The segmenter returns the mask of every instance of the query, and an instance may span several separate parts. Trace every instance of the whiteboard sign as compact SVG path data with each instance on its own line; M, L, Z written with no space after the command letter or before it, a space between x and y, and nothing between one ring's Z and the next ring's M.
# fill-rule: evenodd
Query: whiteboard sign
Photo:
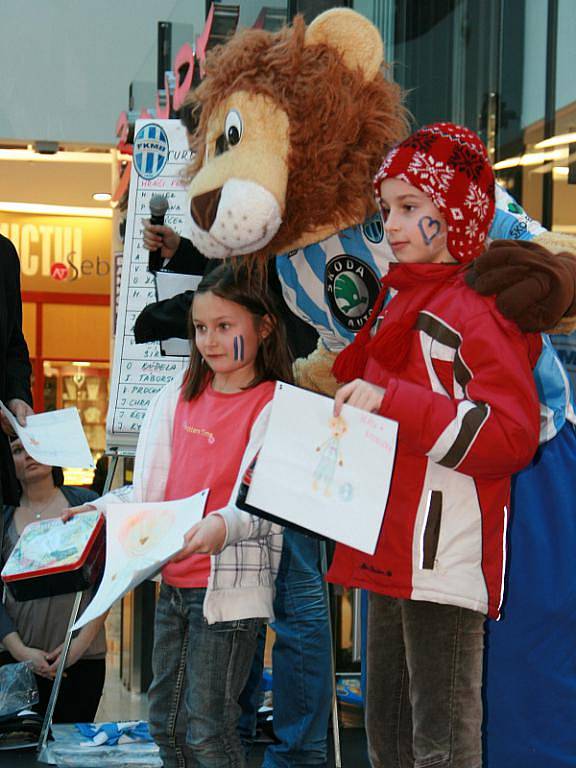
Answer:
M136 121L125 239L123 252L109 408L107 418L107 450L135 447L141 425L152 398L166 384L187 364L187 357L162 354L159 342L136 344L132 333L135 319L144 307L156 301L156 289L153 275L148 270L148 253L143 244L143 220L150 218L149 200L155 194L166 195L170 204L164 223L185 237L190 237L190 217L186 185L182 174L191 160L185 130L178 120L145 119Z

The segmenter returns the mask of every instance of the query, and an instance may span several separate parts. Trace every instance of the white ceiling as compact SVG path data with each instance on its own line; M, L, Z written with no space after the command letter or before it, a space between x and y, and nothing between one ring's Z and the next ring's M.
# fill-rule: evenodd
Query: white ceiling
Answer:
M0 202L19 202L39 204L109 208L109 203L95 202L91 195L96 192L112 192L112 164L76 163L52 161L46 162L12 161L0 160Z

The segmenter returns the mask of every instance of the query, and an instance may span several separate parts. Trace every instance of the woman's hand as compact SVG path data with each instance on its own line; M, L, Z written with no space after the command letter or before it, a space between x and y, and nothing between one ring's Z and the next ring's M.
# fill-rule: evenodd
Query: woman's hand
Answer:
M41 649L30 647L24 644L17 631L12 631L5 635L2 640L4 647L17 662L30 662L32 670L35 674L52 679L53 676L50 671L50 665L48 659L48 653Z
M25 647L25 649L21 655L20 661L27 661L31 663L31 668L34 673L42 677L49 679L53 679L55 675L52 671L49 658L49 654L42 650L35 648Z
M75 515L90 511L98 509L94 504L86 503L75 507L71 507L64 510L61 516L62 523L65 523L75 516Z
M337 392L334 399L334 416L339 416L341 412L343 404L346 403L351 406L373 413L379 413L386 390L382 388L361 379L356 379L341 387Z
M226 526L222 517L218 514L214 513L209 515L190 529L184 536L184 546L171 561L178 562L188 557L193 554L214 554L218 552L223 548L226 538Z

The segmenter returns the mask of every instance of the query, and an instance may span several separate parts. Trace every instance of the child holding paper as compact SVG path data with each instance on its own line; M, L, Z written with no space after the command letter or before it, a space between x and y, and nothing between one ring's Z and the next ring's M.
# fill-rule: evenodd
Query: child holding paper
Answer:
M335 397L335 414L346 403L399 421L399 439L391 490L375 554L371 557L339 545L329 575L330 581L369 589L366 722L372 766L436 765L445 768L481 768L483 626L485 615L498 619L502 598L511 475L529 463L538 445L539 405L531 370L541 348L540 336L524 336L498 313L492 299L481 297L466 286L462 266L481 253L494 211L494 179L485 148L473 131L443 122L418 131L388 154L375 180L377 198L383 211L387 238L399 263L391 266L369 322L337 360L333 370L339 380L348 382ZM498 240L491 248L517 247ZM390 288L396 295L387 302Z
M156 616L153 661L154 680L149 692L151 732L158 744L165 768L187 765L244 766L245 760L238 733L239 697L249 674L262 621L273 617L274 582L282 547L282 528L237 510L233 505L242 476L262 444L276 379L291 380L291 367L283 327L268 296L248 280L246 273L221 265L204 277L196 291L190 313L191 356L187 372L162 390L151 405L139 437L131 494L105 496L94 504L104 509L106 502L176 500L210 488L205 518L187 533L183 550L164 568Z

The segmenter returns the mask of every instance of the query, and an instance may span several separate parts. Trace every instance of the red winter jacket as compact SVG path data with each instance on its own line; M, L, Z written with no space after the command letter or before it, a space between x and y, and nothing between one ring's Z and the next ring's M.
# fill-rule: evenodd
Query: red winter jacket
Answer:
M539 404L531 369L540 352L540 336L523 334L496 311L493 300L479 296L464 284L461 274L439 284L439 290L419 312L416 326L410 331L408 360L398 375L391 375L370 357L362 378L386 388L380 414L399 422L398 446L391 488L375 555L371 556L338 544L327 580L392 596L462 606L498 618L502 599L511 475L529 464L538 446ZM400 291L386 308L383 324L401 317L414 293Z

